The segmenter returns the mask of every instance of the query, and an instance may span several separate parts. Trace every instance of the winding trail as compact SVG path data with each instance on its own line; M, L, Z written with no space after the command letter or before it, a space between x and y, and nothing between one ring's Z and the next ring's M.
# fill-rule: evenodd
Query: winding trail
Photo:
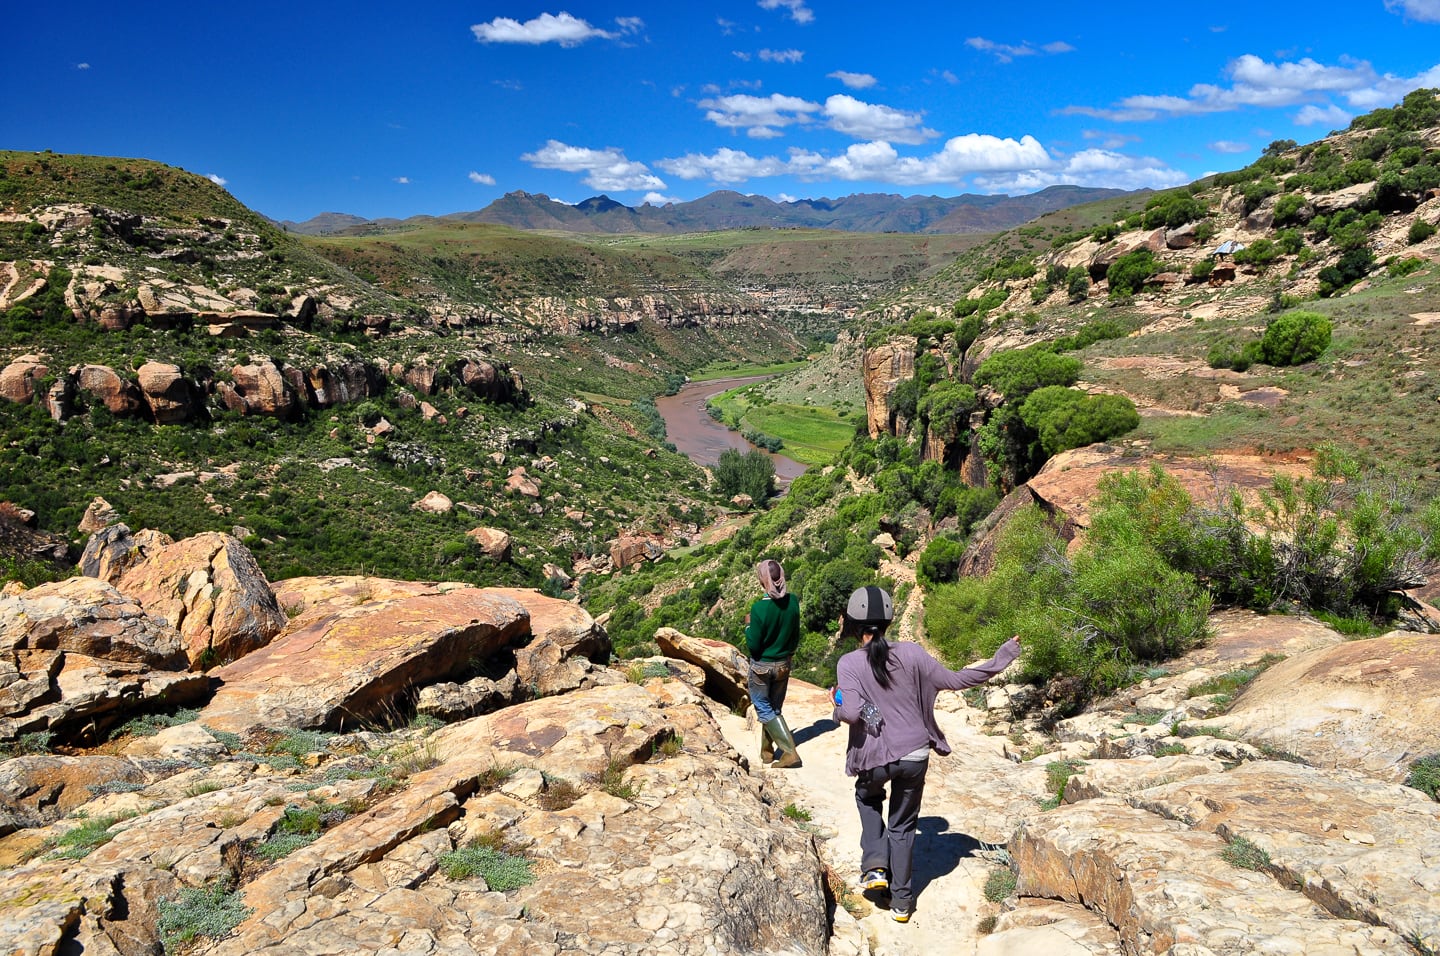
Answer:
M936 953L974 954L982 937L976 926L983 917L999 910L984 900L983 887L990 872L998 866L995 845L1004 841L1023 814L1033 812L1044 793L1044 771L1013 763L1003 755L1003 738L981 735L970 723L971 710L955 692L942 692L936 716L955 752L931 759L915 854L916 913L908 924L895 924L887 910L863 901L857 909L860 927L874 956L917 956ZM853 780L843 773L846 730L831 719L831 707L824 689L792 680L784 710L800 748L804 766L788 770L765 769L758 761L759 731L752 721L728 713L720 716L721 731L757 773L765 774L786 800L810 812L812 825L820 834L821 856L852 888L860 873L859 823L853 795Z

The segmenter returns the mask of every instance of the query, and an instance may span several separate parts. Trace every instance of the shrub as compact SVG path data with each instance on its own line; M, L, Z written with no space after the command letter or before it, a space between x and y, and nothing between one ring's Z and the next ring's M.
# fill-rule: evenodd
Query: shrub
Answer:
M65 832L48 843L53 857L74 860L82 859L95 849L113 839L115 834L110 831L112 826L124 818L112 815L86 819L77 826Z
M1297 193L1289 193L1279 197L1275 202L1274 211L1274 225L1282 225L1295 221L1301 221L1299 216L1300 210L1305 206L1305 200L1303 196Z
M1215 265L1214 260L1206 258L1194 263L1191 269L1191 276L1199 280L1207 280L1213 272Z
M1295 311L1277 317L1268 324L1260 343L1260 361L1273 366L1290 366L1304 363L1318 357L1331 343L1332 325L1329 319L1317 313L1305 311Z
M1067 386L1077 382L1082 365L1079 359L1070 356L1058 355L1046 348L1033 346L1025 349L1001 352L985 360L976 371L973 380L976 386L989 386L1002 393L1009 402L1018 403L1033 391L1045 386Z
M1405 781L1405 785L1422 791L1435 800L1440 800L1440 752L1420 758L1411 764L1410 771Z
M758 504L766 502L774 494L774 462L762 451L752 450L743 454L735 449L726 449L720 456L713 470L717 492L724 497L728 498L738 494L747 494Z
M1140 291L1146 281L1159 270L1160 264L1148 249L1139 249L1120 257L1107 268L1106 277L1112 297L1132 295Z
M1087 298L1091 282L1088 272L1082 266L1076 266L1071 268L1067 274L1066 283L1067 294L1072 305Z
M158 927L166 953L173 953L202 937L213 940L221 939L252 914L253 909L244 905L242 896L225 881L218 881L202 888L184 888L176 898L165 898L158 901Z
M510 854L500 849L479 845L473 845L442 854L439 859L440 870L451 880L460 880L479 875L492 891L505 892L529 885L535 881L531 862L523 856Z
M1061 386L1049 386L1032 392L1020 407L1021 420L1038 435L1043 450L1049 457L1068 450L1119 436L1139 426L1139 416L1132 401L1122 396L1110 395L1089 395Z
M1244 837L1236 836L1228 842L1227 846L1221 851L1221 858L1234 867L1258 871L1267 870L1271 863L1268 853L1262 848Z
M987 877L983 892L986 899L993 903L1000 903L1010 896L1015 890L1017 885L1017 876L1009 867L992 870Z
M1416 219L1411 224L1407 233L1407 240L1409 244L1416 244L1424 241L1436 233L1437 227L1426 220Z
M1233 260L1238 264L1251 264L1262 270L1278 259L1282 251L1275 242L1267 238L1260 238L1236 252Z
M953 580L956 574L965 549L962 542L949 537L942 536L934 539L926 548L917 565L917 575L924 584L930 585Z

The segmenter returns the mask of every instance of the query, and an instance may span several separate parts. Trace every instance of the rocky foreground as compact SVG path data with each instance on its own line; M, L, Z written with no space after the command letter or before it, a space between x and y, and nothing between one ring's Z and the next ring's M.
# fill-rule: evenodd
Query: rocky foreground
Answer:
M214 535L91 556L96 574L0 597L0 806L0 936L8 953L839 953L1432 953L1440 949L1440 804L1401 783L1415 758L1440 751L1440 641L1401 633L1354 643L1306 620L1217 614L1215 641L1154 679L1078 717L1046 722L1030 687L994 686L969 701L948 694L942 719L956 754L933 762L921 822L918 914L904 927L849 887L859 863L853 795L840 769L843 738L819 689L796 685L787 706L806 764L796 771L766 771L755 760L756 734L731 707L742 700L729 647L668 631L656 636L667 657L611 665L605 632L580 608L527 591L350 577L295 579L270 587L237 542ZM1268 654L1285 656L1230 701L1205 683L1257 664Z

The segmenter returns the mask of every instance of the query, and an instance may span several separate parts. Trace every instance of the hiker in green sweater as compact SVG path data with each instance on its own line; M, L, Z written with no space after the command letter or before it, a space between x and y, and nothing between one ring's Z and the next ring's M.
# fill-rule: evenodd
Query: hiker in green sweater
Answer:
M801 762L792 734L781 713L789 681L791 660L800 639L799 598L787 592L783 567L774 559L763 559L757 565L757 574L765 595L754 602L747 618L745 635L749 658L748 691L761 726L761 760L778 768L799 766ZM778 746L781 755L776 759L774 752Z

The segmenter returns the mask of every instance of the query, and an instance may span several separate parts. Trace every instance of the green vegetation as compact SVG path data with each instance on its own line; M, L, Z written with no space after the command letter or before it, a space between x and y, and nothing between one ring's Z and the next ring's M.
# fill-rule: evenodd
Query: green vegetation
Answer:
M807 823L812 820L812 814L807 810L793 803L788 803L782 810L782 814L788 819L794 821Z
M535 879L531 862L526 858L486 845L473 845L456 849L440 856L439 861L441 871L451 880L462 880L477 876L484 880L491 891L506 892L534 883Z
M1220 855L1223 860L1236 868L1266 872L1271 864L1270 856L1264 849L1244 837L1236 836L1229 840Z
M1247 686L1257 677L1270 667L1284 659L1283 655L1268 653L1253 665L1235 669L1187 688L1187 697L1218 695L1221 699L1216 702L1222 707L1226 706Z
M191 708L183 708L171 714L145 714L131 719L113 729L110 734L111 739L128 736L141 737L153 736L164 729L186 723L192 722L198 719L199 711Z
M79 825L70 829L46 844L51 851L51 856L55 858L75 860L82 859L95 849L111 841L115 835L110 828L127 817L113 815L83 819Z
M244 905L242 894L225 880L218 880L202 888L184 887L177 897L160 899L157 905L159 916L157 925L166 954L178 953L198 939L219 940L230 934L236 927L253 913L253 908Z
M726 449L720 456L713 470L714 479L717 491L724 498L742 494L748 495L757 505L763 505L775 492L773 461L764 452L752 450L743 454L735 449Z
M1412 787L1426 794L1432 799L1440 801L1440 754L1432 754L1421 758L1412 763L1405 782L1406 786Z
M1315 312L1297 311L1278 316L1268 324L1260 343L1260 360L1273 366L1291 366L1310 361L1319 356L1331 344L1332 324L1328 318Z
M1017 881L1017 875L1008 867L993 869L987 877L983 891L986 900L993 903L1001 903L1015 892Z

